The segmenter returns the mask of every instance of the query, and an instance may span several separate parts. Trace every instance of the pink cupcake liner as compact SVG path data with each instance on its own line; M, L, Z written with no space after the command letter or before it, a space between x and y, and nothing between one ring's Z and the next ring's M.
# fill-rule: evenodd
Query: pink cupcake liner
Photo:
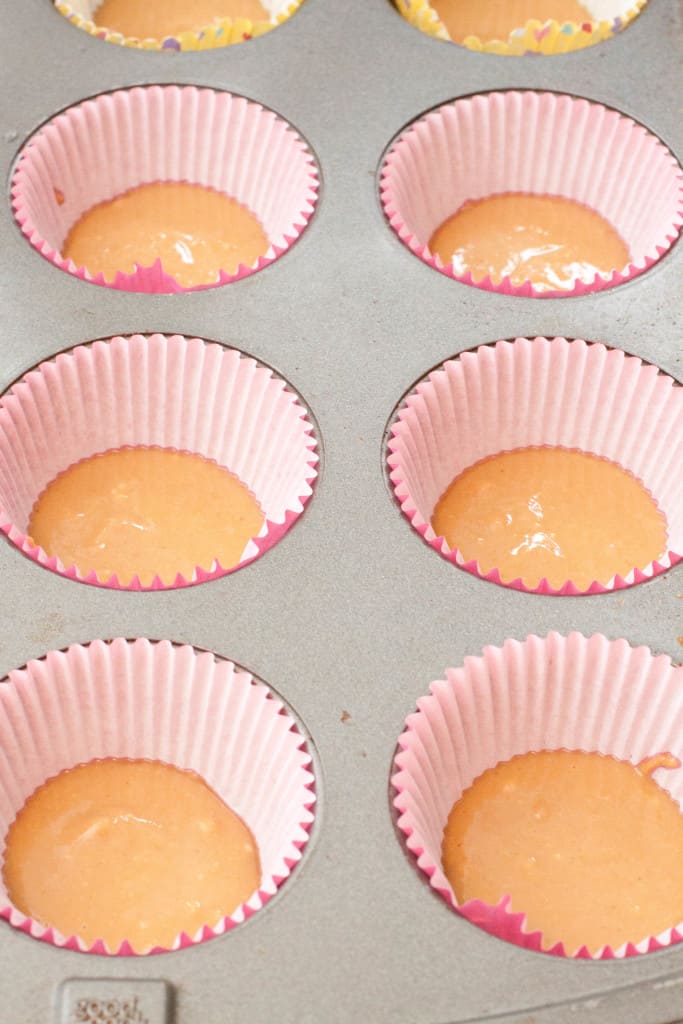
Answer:
M673 245L683 224L683 171L671 152L655 136L630 118L596 103L562 94L528 91L492 92L455 100L426 114L406 128L393 144L382 166L380 189L383 209L391 227L410 250L434 269L461 282L504 294L537 297L564 297L595 292L624 283L647 270ZM430 252L428 243L434 231L466 202L501 193L528 193L559 196L579 202L597 212L615 228L630 250L631 262L607 275L597 274L592 281L576 280L571 290L542 290L528 280L519 286L506 277L497 285L488 277L474 282L471 273L459 274Z
M194 935L179 933L171 949L181 949L228 932L260 910L273 896L301 858L313 822L315 797L311 755L296 723L281 701L247 671L212 654L162 641L116 639L108 643L100 640L51 653L10 673L0 691L0 744L3 754L0 776L0 831L4 843L10 824L35 789L62 771L96 759L115 758L155 760L196 772L247 824L257 841L262 869L260 888L228 917L207 924ZM66 936L23 914L10 903L3 883L0 879L0 915L28 935L67 949L98 954L138 955L128 942L111 951L101 939L90 946L76 935ZM168 951L158 947L145 952L155 953Z
M278 542L302 513L316 477L317 454L313 426L300 400L273 371L238 351L198 339L156 334L114 338L76 347L41 364L22 378L0 399L0 529L25 555L48 569L75 580L116 589L156 590L180 587L220 577L250 563ZM150 586L144 586L136 575L132 581L100 578L95 571L83 572L34 546L27 530L33 505L46 486L69 466L98 453L128 446L155 446L199 454L220 464L240 479L257 499L266 517L259 535L248 543L237 566L198 566L190 580L179 573L172 582L156 577Z
M522 947L555 955L591 959L620 959L669 947L683 939L683 922L677 922L657 936L641 936L615 949L607 945L592 955L584 945L574 952L557 943L548 949L541 932L525 931L525 913L511 913L507 894L494 906L475 899L459 905L440 863L443 832L451 807L478 776L499 763L531 751L566 749L606 754L634 764L664 750L683 760L683 670L665 656L654 656L647 647L632 648L624 639L612 641L599 634L587 638L576 632L565 637L551 631L545 639L532 635L522 641L506 640L502 648L487 646L480 657L466 657L463 667L447 670L444 679L431 683L429 695L421 697L400 738L392 784L397 794L393 803L400 815L398 825L431 886L459 913L484 930ZM659 771L657 781L680 806L683 802L683 771Z
M15 216L26 238L47 260L76 277L118 290L152 293L183 292L213 287L246 277L273 262L297 240L312 215L317 198L318 176L313 157L302 139L283 119L256 103L230 93L192 87L154 85L103 94L64 111L38 130L21 151L12 180L12 199ZM219 282L185 289L164 271L159 259L149 267L138 265L135 273L119 273L113 283L62 256L61 249L72 226L92 207L140 185L159 181L190 182L225 193L249 209L260 221L271 244L267 254L251 266L241 265L234 274L221 271Z
M665 572L683 558L683 482L678 468L683 458L683 388L657 368L619 350L580 340L536 338L487 344L448 361L417 384L399 408L388 441L390 477L397 500L414 529L443 557L480 578L521 591L557 595L597 594L625 588ZM668 551L659 559L608 581L596 581L582 590L570 580L556 590L544 579L530 589L520 578L504 584L497 569L484 573L476 561L466 561L460 550L436 535L430 522L436 503L455 477L483 458L505 451L542 445L574 449L604 457L632 473L650 493L667 519Z

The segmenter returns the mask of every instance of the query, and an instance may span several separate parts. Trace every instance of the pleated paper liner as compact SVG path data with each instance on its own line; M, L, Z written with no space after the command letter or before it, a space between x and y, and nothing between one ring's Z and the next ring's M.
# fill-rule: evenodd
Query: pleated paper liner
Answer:
M406 246L429 266L463 283L505 294L538 297L562 297L592 293L621 284L648 270L675 243L683 223L683 171L668 148L642 125L615 111L594 102L558 93L527 91L491 92L455 100L427 113L401 132L384 159L381 174L381 200L388 223ZM514 283L506 276L496 283L489 276L476 281L470 271L460 274L430 251L428 244L435 230L467 202L507 193L549 195L575 201L601 215L623 240L631 256L628 264L585 280L577 278L567 290L544 289L529 282Z
M125 36L117 31L95 23L93 18L101 4L95 0L72 0L68 3L55 0L55 8L76 26L101 40L144 50L161 50L168 52L206 50L242 42L265 34L288 19L300 6L301 0L261 0L269 15L268 20L256 21L246 17L229 17L217 19L199 31L186 31L175 37L149 38L142 39Z
M635 764L663 750L683 760L683 668L673 666L668 656L654 656L647 647L632 648L624 639L611 641L599 634L587 638L575 632L566 637L551 632L547 637L529 636L524 641L506 640L502 648L487 646L480 657L466 657L463 667L447 669L445 678L431 684L429 695L422 697L399 739L392 782L400 830L431 886L459 913L489 933L525 948L561 956L600 959L624 958L669 947L683 938L683 922L672 920L670 928L655 936L633 935L632 940L615 949L606 946L591 954L586 947L567 950L561 942L548 947L541 932L525 930L525 912L511 912L507 894L496 906L474 899L459 905L442 867L441 850L444 828L452 805L482 772L517 755L535 751L567 749L601 753ZM658 772L656 781L680 806L683 799L682 771Z
M301 401L271 369L231 348L197 339L156 334L149 336L135 335L81 345L44 362L21 378L0 401L0 528L27 557L64 576L101 586L135 590L180 587L216 578L252 562L280 540L298 518L311 494L318 460L313 426ZM249 541L238 564L197 566L191 580L179 574L172 580L156 579L144 587L137 576L131 580L103 579L85 566L66 565L33 544L27 530L33 505L43 490L58 474L91 455L130 446L151 446L195 453L215 462L237 476L258 501L266 519L259 535Z
M460 354L426 376L410 391L395 415L388 441L390 476L396 498L414 529L444 558L479 577L518 590L537 593L567 595L603 593L628 587L663 573L683 558L683 478L679 472L683 453L683 389L673 379L638 358L599 343L540 337L502 341ZM639 479L666 518L668 548L661 558L608 580L596 580L585 590L569 580L557 590L544 579L531 589L520 578L504 583L497 568L484 573L476 561L466 561L459 549L436 535L430 523L436 503L455 477L485 457L516 449L543 446L575 449L609 459Z
M523 13L519 19L519 25L504 39L490 38L483 33L466 37L461 44L470 50L498 55L521 56L532 54L551 55L568 53L586 48L611 38L628 25L645 7L647 0L583 0L583 4L590 14L590 19L581 22L533 19L526 20ZM396 6L406 20L424 33L442 40L453 41L447 29L429 0L394 0ZM511 7L517 0L505 0L505 7ZM521 9L526 10L529 5L523 4Z
M156 85L106 93L67 109L39 129L21 151L12 179L12 199L15 216L30 244L56 266L81 279L121 290L152 293L180 292L213 287L241 279L273 263L294 244L309 221L317 200L318 174L314 160L305 142L287 122L271 111L238 95L190 86L164 86ZM157 182L181 182L203 186L229 196L248 209L259 221L269 241L268 251L251 266L240 265L234 273L221 269L218 282L186 288L165 272L159 259L151 266L140 266L132 273L120 272L112 282L63 256L61 251L70 230L89 209L141 185Z
M177 950L223 934L257 913L273 896L300 860L312 826L315 797L311 755L296 722L281 700L247 671L212 654L162 641L116 639L55 651L10 673L0 689L0 746L4 752L0 777L0 831L3 847L9 826L35 788L65 770L96 759L117 758L153 760L196 772L249 827L258 844L262 873L260 887L245 903L219 921L210 921L194 935L179 934L171 948ZM140 952L125 941L118 950L110 950L102 940L89 946L76 935L65 935L23 914L9 902L4 884L0 883L0 915L29 935L67 949L91 953L129 955ZM165 952L157 947L143 952Z

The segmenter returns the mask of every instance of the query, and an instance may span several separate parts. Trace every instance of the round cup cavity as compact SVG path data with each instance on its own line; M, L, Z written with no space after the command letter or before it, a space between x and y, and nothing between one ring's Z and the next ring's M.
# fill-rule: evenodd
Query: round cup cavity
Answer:
M196 935L179 934L171 948L175 951L225 933L264 907L301 858L313 822L314 788L311 754L295 720L280 699L250 673L231 662L193 648L162 641L114 639L52 652L10 673L0 689L0 732L3 760L0 778L0 833L3 843L13 819L36 788L62 771L99 758L151 759L196 772L245 822L257 840L263 876L258 890L230 915L205 925ZM29 935L67 949L92 953L125 955L164 952L160 947L138 952L127 941L113 951L101 940L89 946L76 935L67 936L26 916L9 902L4 884L0 883L0 915Z
M299 397L269 368L233 349L199 339L157 334L114 338L72 348L26 373L0 400L0 528L14 545L39 564L69 578L118 589L153 590L181 587L217 578L253 561L280 540L300 515L311 494L318 460L313 426ZM239 478L258 500L265 517L261 532L248 543L237 566L197 566L190 580L179 574L172 580L156 579L144 587L137 576L130 580L102 579L85 567L67 565L34 545L27 531L34 503L48 484L60 473L81 460L109 450L136 446L168 448L200 455L221 465Z
M564 297L595 292L624 283L647 270L674 244L683 223L683 171L670 151L641 124L598 103L558 93L527 91L491 92L454 100L427 113L401 132L383 161L380 184L381 200L387 221L404 244L430 267L463 283L505 294L536 297ZM467 202L510 193L549 195L575 201L601 215L617 232L630 252L630 263L587 281L576 279L569 290L542 289L527 280L520 285L506 277L494 283L489 276L475 282L470 270L462 274L431 253L428 244L435 230Z
M264 34L283 22L296 12L303 0L261 0L269 16L267 20L255 21L245 17L223 18L197 31L187 31L175 36L168 36L140 38L127 36L113 29L98 24L93 20L102 0L54 0L56 9L74 25L101 40L143 50L161 50L168 52L208 50L246 41Z
M297 240L312 215L317 198L318 174L314 159L305 142L287 122L261 105L231 93L194 87L152 85L102 94L65 110L41 127L28 141L20 153L12 178L12 203L16 219L31 245L53 264L80 279L121 290L151 293L173 293L215 287L244 278L276 261ZM61 250L72 227L93 207L141 185L159 182L183 182L202 186L230 196L257 217L269 241L268 251L251 266L240 265L235 272L220 271L218 282L185 288L166 272L158 258L152 266L137 266L134 273L119 273L112 282L63 256Z
M683 939L683 922L677 922L657 936L632 936L634 940L614 949L607 945L591 955L588 948L566 949L561 942L549 947L540 931L526 931L524 911L512 913L508 894L495 906L473 899L459 905L442 867L441 850L443 831L452 806L482 772L521 753L563 749L602 753L635 764L664 750L683 761L683 669L664 655L654 656L646 646L632 648L625 639L609 640L606 636L550 633L544 638L532 635L521 641L507 639L502 647L487 646L480 657L467 657L462 667L448 669L444 678L431 684L428 695L421 697L399 740L392 781L399 826L408 847L433 888L461 915L491 934L528 949L563 956L598 959L625 958L671 946ZM657 772L656 780L680 806L683 802L683 770Z
M452 563L484 579L522 591L558 595L595 594L626 588L665 572L683 558L683 483L677 469L683 456L683 388L656 367L616 349L578 339L519 338L482 346L451 359L419 381L399 406L389 432L388 463L395 496L410 523L432 548ZM575 449L611 460L635 476L655 500L667 519L668 550L660 559L609 580L596 581L582 590L570 580L556 590L544 578L532 589L519 579L503 583L497 569L484 573L476 561L466 561L459 549L436 535L430 523L434 507L454 478L482 459L505 451L544 446Z
M505 38L496 39L482 33L468 36L459 44L473 51L505 56L522 56L530 54L553 55L573 52L610 39L628 25L645 7L647 0L583 0L591 18L581 22L532 19L526 20L523 12L517 20L518 26ZM430 0L394 0L397 9L408 22L426 34L438 39L454 42ZM516 0L509 0L508 6L512 6Z

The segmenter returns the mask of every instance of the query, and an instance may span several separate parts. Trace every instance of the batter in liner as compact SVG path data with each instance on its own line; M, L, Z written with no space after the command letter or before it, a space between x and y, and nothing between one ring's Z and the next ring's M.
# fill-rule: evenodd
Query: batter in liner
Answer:
M125 37L139 39L153 39L174 38L185 32L199 32L219 19L247 18L253 22L270 21L270 16L259 0L104 0L93 14L92 20L97 25L120 33Z
M259 221L249 210L227 195L204 186L186 183L158 182L139 186L113 199L94 206L79 219L69 232L62 251L65 258L71 258L78 267L85 267L94 276L102 272L106 281L113 282L118 272L133 273L137 264L148 268L160 257L164 270L183 287L211 284L219 281L219 270L235 274L240 264L250 267L269 250L269 241Z
M656 756L636 767L627 762L595 753L561 750L522 754L481 774L453 806L445 828L442 852L444 870L460 903L477 898L495 906L505 894L510 895L512 912L526 912L526 932L542 930L544 949L561 940L570 955L585 944L593 954L608 943L613 948L657 934L683 921L683 816L676 801L649 776L657 768L678 768L681 764L669 754Z
M625 575L634 568L642 569L667 551L666 519L648 492L634 476L607 459L579 451L550 447L517 449L491 456L468 468L453 481L438 501L432 515L432 528L453 547L458 547L466 561L476 560L484 575L498 567L503 583L521 577L527 587L534 588L545 577L555 590L571 579L580 589L586 589L595 581L606 585L615 574Z
M260 884L259 853L252 833L197 774L154 761L106 759L80 765L49 780L31 795L11 826L6 839L3 877L11 902L25 914L67 936L76 935L89 944L101 938L114 953L126 938L138 953L156 946L170 947L182 930L192 937L203 925L214 926L253 894Z
M466 203L434 232L429 242L431 253L439 256L444 264L452 264L455 274L463 275L470 271L476 283L488 276L498 285L506 275L518 287L528 280L540 291L571 290L576 280L591 283L598 272L609 275L615 270L623 270L630 262L629 250L614 228L599 214L582 204L563 197L522 193L505 193Z
M561 24L568 22L583 24L595 21L585 5L574 0L430 0L430 5L436 12L454 42L461 43L469 36L476 36L483 42L498 40L506 42L513 30L523 28L530 19L542 22L553 20Z
M38 498L29 521L29 536L50 555L58 556L66 568L76 564L83 576L94 569L102 581L115 573L122 584L128 584L136 574L147 587L157 574L165 584L172 584L178 572L190 580L197 566L209 571L215 558L226 569L238 564L249 540L259 534L265 518L256 500L243 483L228 470L198 455L166 449L138 447L114 450L85 459L58 475Z

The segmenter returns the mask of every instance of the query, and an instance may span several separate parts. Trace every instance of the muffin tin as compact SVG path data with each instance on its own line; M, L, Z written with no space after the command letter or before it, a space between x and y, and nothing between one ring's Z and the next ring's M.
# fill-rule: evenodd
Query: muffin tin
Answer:
M309 738L316 778L316 817L303 859L277 895L253 918L215 941L158 957L106 958L58 949L2 924L0 930L2 1022L97 1020L95 1007L109 1001L121 1020L194 1024L207 1021L462 1024L494 1019L501 1024L667 1024L683 1018L683 950L679 947L618 963L574 962L514 947L482 932L445 905L422 878L395 827L388 784L398 737L416 701L445 670L489 645L555 630L621 637L679 661L683 631L683 576L679 567L630 589L592 596L566 597L520 593L474 577L437 556L410 527L392 496L386 466L386 430L398 401L417 380L451 356L501 338L551 336L604 341L681 378L680 243L639 279L596 295L540 300L495 294L456 283L417 260L392 233L380 209L378 179L382 155L401 128L426 110L459 96L500 89L552 90L596 100L643 123L681 159L683 138L678 99L683 85L683 7L673 0L650 0L640 16L614 39L573 55L550 58L485 56L425 36L406 23L387 0L307 0L288 22L249 44L193 54L141 52L101 42L74 28L45 0L24 0L4 22L1 143L6 197L0 224L0 284L4 308L0 369L3 390L28 369L62 350L99 338L155 331L223 342L274 368L303 398L319 427L319 475L304 513L279 545L241 572L191 588L148 594L99 589L51 574L4 541L0 546L4 598L0 650L1 675L53 649L114 636L168 639L206 649L246 667L286 700ZM258 274L219 288L179 295L131 295L75 279L57 270L29 246L11 215L8 183L18 151L32 132L61 109L103 91L148 83L192 84L229 90L275 110L301 133L319 161L322 183L317 211L291 251Z

